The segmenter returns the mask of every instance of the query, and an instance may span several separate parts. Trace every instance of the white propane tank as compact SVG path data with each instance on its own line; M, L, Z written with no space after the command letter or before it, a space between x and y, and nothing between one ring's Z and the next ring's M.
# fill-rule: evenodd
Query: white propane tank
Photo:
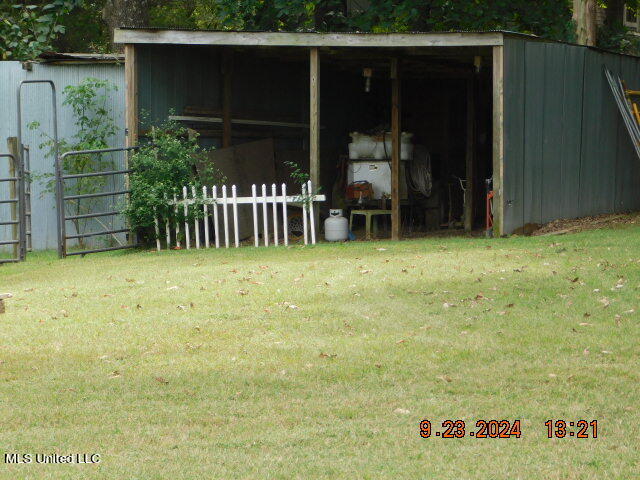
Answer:
M344 241L348 240L349 234L348 220L342 214L342 210L338 209L332 209L330 212L330 216L325 221L324 227L325 229L325 237L326 241L333 242Z

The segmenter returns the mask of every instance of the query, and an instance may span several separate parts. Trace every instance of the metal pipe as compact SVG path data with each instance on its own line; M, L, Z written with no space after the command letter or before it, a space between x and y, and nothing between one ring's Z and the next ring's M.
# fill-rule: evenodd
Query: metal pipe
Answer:
M132 170L121 170L117 171L113 171L97 172L82 174L64 175L62 176L63 180L70 179L87 178L92 177L107 176L111 176L115 175L122 174L132 173Z
M110 196L124 195L132 192L129 190L121 190L123 191L101 192L103 193L86 194L67 196L63 197L64 201L81 199L92 198L96 198Z
M64 237L66 239L74 239L85 238L104 235L110 235L112 234L128 232L130 229L119 229L115 230L108 230L97 232L93 232L73 235Z
M139 245L130 245L126 246L110 247L105 248L88 250L81 251L77 251L66 253L66 256L83 255L94 253L99 253L104 252L121 250L133 248L137 248Z
M50 85L52 93L53 136L56 179L56 205L58 209L57 221L58 223L58 251L59 257L62 257L61 226L64 223L63 218L63 203L61 199L62 193L59 174L61 170L59 150L57 104L55 83L50 80L23 80L18 84L17 91L17 133L18 149L20 157L19 165L23 168L24 150L22 139L22 115L21 94L22 86L26 84L46 84ZM23 242L24 250L21 254L21 259L26 258L26 215L23 215L23 224L25 228L21 229L21 233L24 237Z
M66 221L76 220L81 219L98 218L101 217L118 215L122 213L121 211L112 211L110 212L106 212L91 214L85 214L66 217Z

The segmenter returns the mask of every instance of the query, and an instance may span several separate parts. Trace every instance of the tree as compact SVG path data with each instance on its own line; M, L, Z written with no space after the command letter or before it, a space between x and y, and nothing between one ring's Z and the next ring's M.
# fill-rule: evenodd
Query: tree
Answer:
M78 6L82 0L53 0L43 4L4 3L0 4L0 58L4 60L29 60L37 57L42 53L49 50L53 50L52 44L57 37L65 33L65 28L60 20Z
M113 33L115 28L126 26L127 27L145 27L149 26L150 12L150 8L153 4L153 0L106 0L103 9L103 18L109 29L112 42L113 40Z

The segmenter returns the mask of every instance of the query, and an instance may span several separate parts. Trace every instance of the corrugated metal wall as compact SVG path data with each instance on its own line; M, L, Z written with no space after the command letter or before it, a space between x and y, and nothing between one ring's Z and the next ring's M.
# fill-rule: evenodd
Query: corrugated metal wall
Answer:
M530 40L505 36L505 108L504 202L505 206L504 232L508 233L528 223L543 223L556 219L640 209L640 164L624 126L604 74L605 66L623 78L630 88L640 89L640 58L607 53L579 46Z
M118 87L117 93L109 98L108 105L113 112L116 124L121 130L112 142L113 146L124 146L124 64L34 64L32 72L24 70L20 62L0 62L0 96L2 103L0 110L0 152L7 152L6 139L11 136L16 136L16 88L21 80L44 79L53 80L56 86L59 117L58 121L60 137L69 139L75 134L74 121L70 108L62 106L64 88L69 85L77 85L85 78L90 77L109 80ZM31 167L33 172L40 175L53 173L53 159L45 157L45 151L39 148L42 138L40 132L30 130L25 126L32 121L40 122L42 131L51 134L52 130L50 88L45 85L28 85L23 88L23 140L31 149ZM55 249L57 244L55 201L53 194L44 191L43 181L34 181L32 185L32 212L33 246L35 250ZM0 226L0 240L8 239L11 234L10 227ZM7 162L0 160L0 176L7 176ZM9 207L1 204L0 216L4 218L8 215ZM0 195L5 196L8 190L8 184L0 184ZM119 155L113 158L120 167L123 162L123 157Z
M217 47L161 45L139 45L137 49L139 61L139 107L141 115L141 131L147 130L148 125L164 121L172 111L181 116L186 105L222 109L222 98L221 49ZM232 110L237 113L252 115L284 115L306 123L308 119L308 64L303 61L297 62L290 59L267 58L258 56L253 52L238 52L234 53L233 64ZM202 144L219 147L221 142L217 139L201 139ZM251 141L245 137L234 143ZM233 130L243 129L239 126Z

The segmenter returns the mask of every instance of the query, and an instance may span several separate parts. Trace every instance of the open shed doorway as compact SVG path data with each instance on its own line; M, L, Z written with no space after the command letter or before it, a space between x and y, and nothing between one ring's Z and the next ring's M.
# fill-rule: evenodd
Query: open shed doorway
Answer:
M400 58L402 149L400 167L400 195L402 236L407 237L444 232L459 232L485 228L487 181L492 175L492 116L493 94L491 48L429 48L406 50L385 50L341 49L321 51L322 82L321 87L321 183L330 195L330 207L343 209L348 218L352 210L391 209L391 99L390 58Z

